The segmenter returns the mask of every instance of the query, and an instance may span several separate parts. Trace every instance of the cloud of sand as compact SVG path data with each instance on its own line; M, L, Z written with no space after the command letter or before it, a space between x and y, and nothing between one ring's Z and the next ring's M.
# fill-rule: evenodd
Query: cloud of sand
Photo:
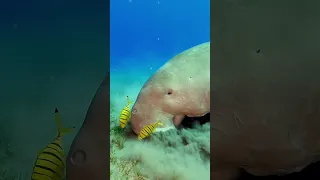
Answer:
M128 160L137 160L139 163L138 171L152 179L158 178L161 179L182 179L186 180L205 179L210 179L210 127L208 123L202 126L197 126L193 129L171 130L164 132L155 133L149 141L128 140L125 144L124 147L118 154L121 158Z

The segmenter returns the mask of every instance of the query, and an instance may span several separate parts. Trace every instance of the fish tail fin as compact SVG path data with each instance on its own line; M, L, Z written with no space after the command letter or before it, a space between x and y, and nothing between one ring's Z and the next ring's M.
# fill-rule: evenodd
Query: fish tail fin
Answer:
M61 122L60 115L58 110L56 107L55 112L55 120L57 124L58 128L58 136L62 136L69 133L73 130L74 126L73 128L63 128Z
M164 124L162 121L158 120L156 124L161 126L165 125Z
M127 99L128 105L132 104L132 103L127 95Z

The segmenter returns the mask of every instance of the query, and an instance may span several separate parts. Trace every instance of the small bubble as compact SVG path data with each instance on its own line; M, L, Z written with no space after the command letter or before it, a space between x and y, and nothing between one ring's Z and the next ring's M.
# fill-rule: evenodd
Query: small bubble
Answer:
M158 42L160 38L157 38Z
M160 4L160 1L157 1L158 4Z

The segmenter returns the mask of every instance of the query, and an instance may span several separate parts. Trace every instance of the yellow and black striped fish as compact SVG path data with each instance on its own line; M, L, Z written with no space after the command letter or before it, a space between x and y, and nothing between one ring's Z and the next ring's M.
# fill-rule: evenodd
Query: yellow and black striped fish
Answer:
M143 128L140 132L138 136L138 140L140 140L149 136L155 131L157 126L159 125L163 125L163 123L159 120L154 124L148 125Z
M34 180L60 180L64 177L65 167L65 159L64 152L62 146L62 136L72 131L72 128L62 128L60 117L59 113L57 109L55 109L55 119L58 126L58 134L55 140L54 140L41 151L38 154L38 156L34 165L33 171L31 179Z
M125 127L127 123L130 119L131 116L130 105L132 102L130 101L128 96L127 95L127 100L128 104L124 107L120 114L120 127L123 128Z

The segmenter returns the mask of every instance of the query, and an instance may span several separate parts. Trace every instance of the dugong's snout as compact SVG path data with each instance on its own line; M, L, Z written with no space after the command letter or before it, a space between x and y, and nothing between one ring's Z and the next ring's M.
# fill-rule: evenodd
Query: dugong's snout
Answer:
M139 133L141 130L139 121L141 120L138 120L142 118L137 114L137 109L133 107L131 113L131 119L130 119L132 131L137 134L139 134Z
M136 102L134 106L132 107L131 116L130 123L131 121L131 127L134 133L139 134L140 132L145 126L153 124L159 120L164 123L161 127L157 127L157 130L160 130L162 128L164 129L169 127L173 127L173 123L172 121L174 116L163 111L157 106L155 106L151 104L145 103L147 104Z
M131 126L131 127L134 133L139 134L140 132L145 126L153 123L152 118L152 111L150 107L142 107L144 106L136 103L132 108L131 115L131 120L130 118Z

